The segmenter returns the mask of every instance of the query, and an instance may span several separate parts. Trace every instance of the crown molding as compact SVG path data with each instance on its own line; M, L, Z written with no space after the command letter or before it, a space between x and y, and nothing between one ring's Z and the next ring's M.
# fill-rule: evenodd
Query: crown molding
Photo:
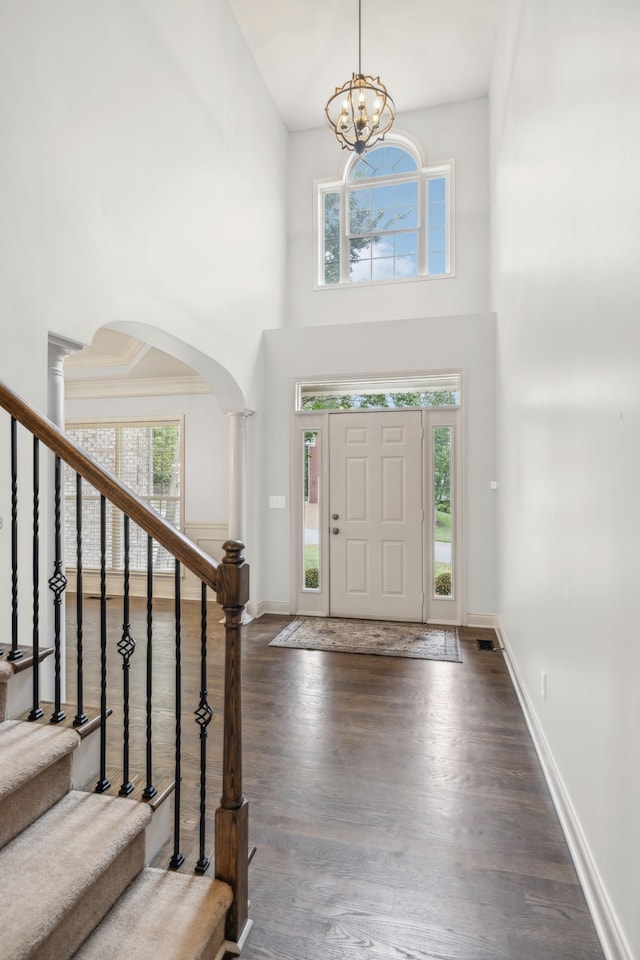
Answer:
M90 380L65 380L65 399L90 399L190 395L212 393L210 386L200 376L165 378Z
M73 355L67 362L66 367L69 371L79 371L83 369L118 368L124 371L135 366L150 349L150 345L134 338L122 337L122 343L118 342L118 350L110 353L100 352L95 354L90 346L85 350Z

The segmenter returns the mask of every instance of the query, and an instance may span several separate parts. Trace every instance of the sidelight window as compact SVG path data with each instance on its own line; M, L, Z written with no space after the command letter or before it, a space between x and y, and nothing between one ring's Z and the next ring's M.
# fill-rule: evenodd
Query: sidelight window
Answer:
M303 589L319 591L321 587L320 578L320 487L320 431L303 431L303 499Z

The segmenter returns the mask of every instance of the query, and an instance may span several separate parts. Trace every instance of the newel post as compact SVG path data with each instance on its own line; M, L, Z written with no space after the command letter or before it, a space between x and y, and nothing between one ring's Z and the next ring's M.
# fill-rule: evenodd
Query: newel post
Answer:
M249 596L249 568L242 555L244 544L239 541L229 540L224 543L225 556L218 570L217 599L225 612L225 679L223 757L223 784L221 801L215 815L215 877L229 884L234 892L234 901L227 915L225 935L228 941L239 944L246 938L250 924L248 917L248 803L242 791L241 627L242 613Z

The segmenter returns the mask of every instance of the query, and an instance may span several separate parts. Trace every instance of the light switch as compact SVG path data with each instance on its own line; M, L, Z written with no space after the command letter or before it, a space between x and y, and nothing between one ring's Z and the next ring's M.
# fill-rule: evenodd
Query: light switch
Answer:
M283 509L286 505L285 496L275 495L271 495L269 498L269 507L273 509Z

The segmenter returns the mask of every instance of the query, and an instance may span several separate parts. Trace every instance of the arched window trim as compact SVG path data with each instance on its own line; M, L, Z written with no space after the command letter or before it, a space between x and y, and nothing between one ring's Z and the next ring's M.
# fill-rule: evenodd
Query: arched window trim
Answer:
M450 160L434 163L427 162L421 147L417 142L405 134L394 132L394 136L386 137L381 147L397 147L409 153L417 163L418 170L385 178L378 177L353 181L349 179L351 170L362 158L352 153L342 165L340 179L321 180L314 182L315 200L315 215L314 232L316 240L316 254L315 289L333 289L358 285L366 286L390 283L401 283L450 278L454 276L454 161ZM419 186L418 262L416 275L360 280L352 279L348 255L348 236L346 220L347 192L357 182L358 187L415 181L417 178ZM428 181L437 178L444 178L446 187L445 209L446 243L444 271L429 273L429 252L428 248L429 228ZM334 195L339 206L339 223L340 255L339 280L327 280L325 276L325 197L329 194Z
M426 158L423 150L420 144L415 141L406 134L395 131L392 135L386 136L383 141L377 144L372 150L378 149L378 147L390 147L394 146L398 147L411 155L416 162L419 171L424 170L427 166ZM351 170L355 166L366 156L366 151L364 155L358 155L354 153L349 153L343 164L341 179L344 184L348 183Z

